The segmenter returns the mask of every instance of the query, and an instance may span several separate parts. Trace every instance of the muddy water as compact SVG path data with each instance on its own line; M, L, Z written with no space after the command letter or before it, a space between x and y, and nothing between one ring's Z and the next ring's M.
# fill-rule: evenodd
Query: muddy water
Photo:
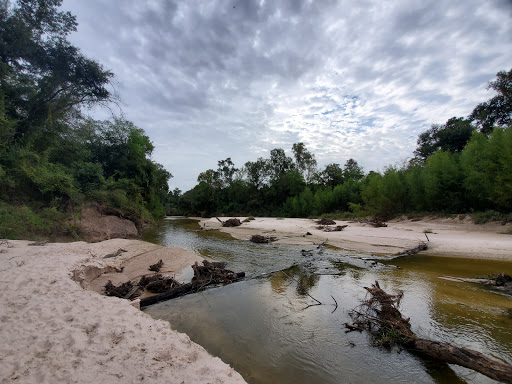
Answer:
M230 269L246 271L257 278L155 305L144 310L151 316L169 321L173 328L186 333L195 341L239 371L249 383L388 383L392 382L443 383L490 383L494 381L466 369L448 366L432 366L406 352L375 347L366 335L355 332L345 333L344 323L350 321L348 312L364 298L364 287L378 279L387 291L404 290L402 312L411 318L413 329L418 335L475 349L495 358L512 364L512 298L473 283L462 283L440 278L444 276L471 277L500 272L512 273L512 263L416 255L378 263L366 259L367 255L359 255L333 250L315 251L313 257L305 257L295 246L260 245L234 240L223 234L198 231L197 223L189 220L172 220L157 231L145 235L147 240L170 246L179 246L229 263ZM266 274L292 265L296 265L281 272ZM308 306L316 303L311 296L323 305Z

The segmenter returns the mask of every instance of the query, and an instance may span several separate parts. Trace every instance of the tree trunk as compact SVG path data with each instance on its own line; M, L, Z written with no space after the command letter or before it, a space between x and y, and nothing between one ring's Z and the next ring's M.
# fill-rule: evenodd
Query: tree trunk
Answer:
M434 341L421 338L416 338L406 347L411 350L448 363L462 366L474 370L495 380L507 383L512 383L512 365L493 360L479 352L469 349L457 347L447 343Z

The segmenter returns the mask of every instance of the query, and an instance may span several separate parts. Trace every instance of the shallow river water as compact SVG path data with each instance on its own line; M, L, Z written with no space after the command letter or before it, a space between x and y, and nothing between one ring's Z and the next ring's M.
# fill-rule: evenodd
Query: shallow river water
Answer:
M167 246L181 247L211 258L228 262L228 269L247 272L252 279L147 307L144 311L155 318L168 320L174 329L184 332L210 352L235 368L250 383L465 383L493 383L490 379L463 368L452 366L433 366L404 351L373 346L368 336L357 332L345 333L344 322L350 322L349 311L357 306L365 296L364 287L378 280L382 288L390 293L403 289L402 313L411 319L412 329L417 335L474 349L496 359L512 363L512 298L474 283L463 283L440 278L446 276L470 278L498 272L512 273L512 262L494 261L415 255L389 260L372 260L370 256L331 249L320 251L311 245L313 256L303 256L302 247L272 244L257 244L236 240L221 232L201 232L196 221L188 219L171 219L158 229L146 233L143 239ZM323 305L308 306L316 303L311 296Z

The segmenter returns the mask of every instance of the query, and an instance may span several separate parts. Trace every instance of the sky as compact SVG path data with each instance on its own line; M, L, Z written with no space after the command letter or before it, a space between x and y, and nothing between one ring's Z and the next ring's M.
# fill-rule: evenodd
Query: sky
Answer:
M499 71L512 69L512 0L395 0L391 1L349 0L181 0L64 0L62 7L77 16L78 30L69 38L87 56L98 61L115 74L114 89L122 100L121 109L114 106L113 110L143 129L155 145L152 157L174 175L168 185L185 191L193 187L200 172L217 168L217 162L230 157L238 168L259 157L268 158L272 148L283 148L290 157L293 143L303 142L315 156L320 169L330 163L344 164L349 158L355 159L366 171L383 169L412 157L418 135L435 123L442 124L452 117L467 117L476 105L495 95L486 87ZM98 118L107 118L111 112L94 110L90 114Z

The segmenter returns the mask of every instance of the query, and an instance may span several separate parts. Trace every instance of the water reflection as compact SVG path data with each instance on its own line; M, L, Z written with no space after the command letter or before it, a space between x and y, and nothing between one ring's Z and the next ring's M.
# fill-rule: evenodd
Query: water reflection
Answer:
M403 289L402 313L411 319L414 332L420 336L445 341L472 348L499 359L512 363L512 299L477 285L439 279L445 275L466 277L499 272L512 273L512 263L429 257L418 255L377 263L349 253L326 249L324 253L305 258L298 247L255 244L233 240L223 235L198 230L197 222L178 220L163 228L161 233L153 235L161 244L183 247L220 260L228 261L230 269L247 271L254 276L280 269L284 271L149 307L146 311L154 317L169 320L173 328L187 333L195 341L236 368L249 383L385 383L389 382L452 383L464 382L489 383L494 381L465 369L426 365L411 354L374 348L365 333L344 333L344 322L349 322L348 311L358 305L365 295L364 287L378 280L383 288L391 293ZM308 294L325 304L307 308L312 301ZM331 295L335 297L340 307L334 314Z
M321 277L309 269L302 266L295 266L272 274L270 278L272 288L273 288L276 293L283 293L286 287L292 284L292 282L296 282L296 291L298 295L303 296L307 295L311 289L319 280Z

